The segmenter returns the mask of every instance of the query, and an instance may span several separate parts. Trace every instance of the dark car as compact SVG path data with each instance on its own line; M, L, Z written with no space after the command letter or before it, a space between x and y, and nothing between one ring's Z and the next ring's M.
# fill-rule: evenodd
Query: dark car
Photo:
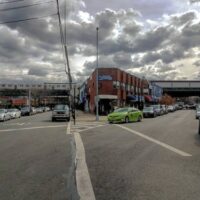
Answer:
M32 107L26 106L24 107L22 107L21 110L21 115L23 116L27 116L32 114Z
M157 113L154 107L152 106L148 107L144 107L143 112L143 117L146 117L144 118L149 117L156 117L157 115Z

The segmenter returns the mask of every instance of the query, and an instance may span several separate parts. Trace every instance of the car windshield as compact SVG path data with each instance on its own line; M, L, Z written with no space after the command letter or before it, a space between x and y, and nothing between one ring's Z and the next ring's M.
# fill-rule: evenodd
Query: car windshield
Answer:
M16 112L18 110L14 109L10 109L7 111L12 112Z
M26 107L22 107L21 110L25 110L30 108L28 106Z
M142 110L145 111L152 111L153 109L153 107L146 107Z
M69 107L66 105L56 105L54 108L54 110L68 110Z
M5 113L5 110L4 109L0 109L0 113Z
M116 113L121 112L128 112L129 109L127 108L120 108L113 111Z
M154 108L160 108L160 105L153 105Z

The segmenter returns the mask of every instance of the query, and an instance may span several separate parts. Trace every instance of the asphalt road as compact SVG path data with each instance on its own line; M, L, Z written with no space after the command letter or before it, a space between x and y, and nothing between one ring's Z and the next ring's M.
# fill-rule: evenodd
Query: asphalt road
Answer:
M45 113L0 123L0 200L74 200L79 199L76 191L74 159L76 151L75 147L74 134L80 133L85 149L85 155L93 189L97 200L183 200L189 199L198 200L200 195L199 187L200 183L200 136L197 134L198 130L198 120L195 119L195 112L192 110L183 110L159 117L151 119L145 119L139 123L118 124L118 125L103 123L100 124L92 122L84 122L87 117L80 121L77 118L77 125L71 128L70 134L66 133L68 124L65 122L56 122L52 123L50 120L50 113Z
M200 191L199 187L200 183L200 136L197 134L198 130L198 120L195 119L195 110L182 110L152 119L145 119L140 123L134 123L115 125L109 125L102 127L81 132L81 136L85 147L87 164L95 195L97 200L178 200L199 200L200 195Z
M0 123L0 200L53 200L76 199L76 195L75 191L73 162L75 154L73 151L73 139L72 135L66 135L67 123L65 122L56 122L52 123L50 120L50 113L44 113Z

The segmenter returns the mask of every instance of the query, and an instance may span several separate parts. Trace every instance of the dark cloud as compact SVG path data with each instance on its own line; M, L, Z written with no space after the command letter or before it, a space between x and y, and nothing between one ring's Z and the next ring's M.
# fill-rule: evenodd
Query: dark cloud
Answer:
M178 15L172 16L171 21L171 23L177 26L181 26L187 24L187 23L191 23L196 17L196 12L192 11L191 11Z
M197 66L195 67L200 67L200 60L198 60L194 62L193 65Z
M120 53L116 54L115 54L113 58L113 61L117 64L114 66L125 68L123 69L127 68L128 68L128 69L133 67L133 64L132 59L130 54Z
M186 58L192 58L195 54L193 48L200 46L200 26L198 22L199 17L196 11L190 11L183 13L174 14L170 16L169 12L166 18L161 16L159 19L154 19L158 25L150 29L140 12L147 12L145 16L153 14L150 8L157 14L170 10L173 0L165 1L154 0L150 2L144 1L126 0L122 2L110 1L106 1L107 5L119 6L119 9L101 9L91 17L88 13L82 12L82 17L80 14L80 8L84 11L83 2L79 0L70 0L67 4L67 22L66 26L67 42L72 71L76 72L83 68L83 71L74 75L73 80L79 80L92 72L96 66L96 61L91 62L91 58L96 56L96 27L99 26L99 67L115 67L122 68L126 70L138 68L141 73L154 73L156 77L176 78L179 72L173 68L173 62ZM0 25L0 68L2 69L1 76L7 73L7 69L12 70L13 73L19 74L23 71L27 71L28 77L34 80L42 80L42 78L49 80L63 80L67 77L64 71L64 64L60 40L58 21L57 15L52 17L21 23ZM51 4L45 4L40 6L0 13L0 17L1 21L48 15L50 13L56 13L56 8L55 3ZM63 19L63 15L64 0L61 0L61 15ZM17 5L32 4L34 0L27 2L22 2ZM140 8L139 11L131 8L134 4L134 8ZM83 19L89 15L89 20ZM83 66L79 63L79 58L81 63L85 62ZM125 10L126 4L130 6ZM49 76L55 73L54 77ZM95 1L91 1L91 6ZM198 64L197 60L194 65Z
M31 75L45 77L48 73L49 72L43 69L32 68L30 69L29 70L28 75Z

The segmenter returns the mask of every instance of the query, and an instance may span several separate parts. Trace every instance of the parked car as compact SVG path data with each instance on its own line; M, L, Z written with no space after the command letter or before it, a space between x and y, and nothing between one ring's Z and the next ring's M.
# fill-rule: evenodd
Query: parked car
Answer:
M34 108L27 106L23 107L21 109L21 114L22 116L31 115L33 112L32 113L33 109Z
M8 111L12 119L16 118L20 118L21 116L21 111L17 109L8 109Z
M161 105L161 109L163 114L167 114L168 113L167 106L165 105Z
M36 113L42 113L43 111L43 107L37 107L36 109L35 107Z
M62 119L63 121L63 119L67 121L70 121L70 113L69 106L67 105L63 105L59 104L61 105L56 105L53 110L52 113L52 121L54 121L58 119Z
M199 106L196 110L196 119L199 119L200 117L200 108Z
M135 122L139 121L138 122L142 121L143 115L141 111L135 108L131 107L125 107L123 108L119 108L115 110L107 116L108 120L109 123L122 122L128 123L129 122Z
M0 121L5 121L11 119L11 117L9 113L6 109L0 109Z
M47 112L45 111L50 111L50 107L46 106L45 108L44 106L44 111Z
M167 106L168 112L174 112L175 110L173 105L169 105L168 108Z
M152 106L148 107L144 107L143 112L143 117L156 117L157 115L157 113L154 107Z
M161 108L161 105L159 104L155 104L157 105L151 105L153 106L155 110L157 115L161 115L164 114Z

